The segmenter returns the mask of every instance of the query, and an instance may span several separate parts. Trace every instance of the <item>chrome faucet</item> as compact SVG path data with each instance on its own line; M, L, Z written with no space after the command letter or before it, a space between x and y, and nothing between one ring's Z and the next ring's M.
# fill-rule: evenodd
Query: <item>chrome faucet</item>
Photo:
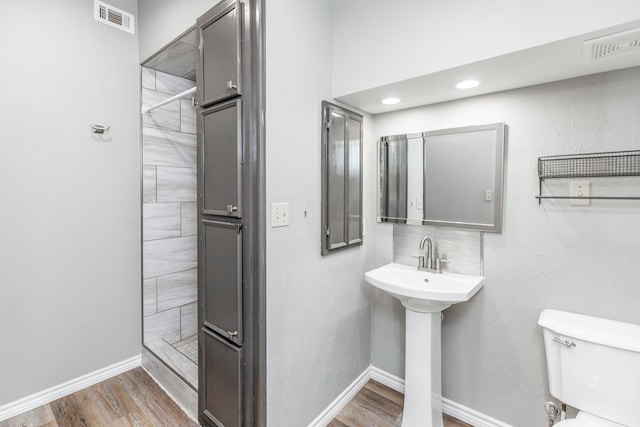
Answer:
M420 254L415 258L418 258L418 270L428 270L439 274L443 272L442 268L442 264L449 261L446 259L437 257L434 259L433 253L434 253L431 239L427 236L424 236L421 240L419 245L419 249L423 252L425 248L425 244L427 244L426 254Z
M426 255L419 258L419 264L418 269L431 269L433 264L433 260L432 253L433 255L432 242L428 236L424 236L420 242L419 248L422 252L424 249L425 243L427 243L427 250Z

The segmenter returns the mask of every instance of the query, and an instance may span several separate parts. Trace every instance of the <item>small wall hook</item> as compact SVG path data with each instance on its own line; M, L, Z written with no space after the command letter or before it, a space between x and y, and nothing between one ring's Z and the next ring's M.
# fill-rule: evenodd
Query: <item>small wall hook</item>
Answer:
M93 133L100 134L104 134L104 132L110 129L110 126L106 126L94 124L90 124L91 129Z

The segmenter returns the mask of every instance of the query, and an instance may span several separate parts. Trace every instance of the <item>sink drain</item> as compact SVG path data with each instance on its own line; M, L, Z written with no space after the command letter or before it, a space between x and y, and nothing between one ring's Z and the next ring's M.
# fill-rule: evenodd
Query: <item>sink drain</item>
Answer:
M428 283L429 281L428 277L427 279L426 277L424 280L425 283Z

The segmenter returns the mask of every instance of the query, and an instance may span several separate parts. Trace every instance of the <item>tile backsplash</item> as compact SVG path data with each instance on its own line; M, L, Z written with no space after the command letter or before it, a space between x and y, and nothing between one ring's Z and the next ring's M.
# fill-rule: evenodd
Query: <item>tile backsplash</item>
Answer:
M423 236L429 236L433 243L434 256L450 260L443 267L444 271L455 273L473 275L481 275L483 271L482 240L482 232L430 226L421 226L401 224L394 224L393 231L393 258L396 263L413 266L417 266L418 260L412 257L420 254L419 244Z

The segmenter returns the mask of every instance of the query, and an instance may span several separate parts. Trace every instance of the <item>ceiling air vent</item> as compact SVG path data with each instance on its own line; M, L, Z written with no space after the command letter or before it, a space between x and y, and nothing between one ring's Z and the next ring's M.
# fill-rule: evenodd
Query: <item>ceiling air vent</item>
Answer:
M98 21L127 32L134 34L134 16L131 14L107 4L97 0L94 0L94 18Z
M609 58L617 57L635 53L640 53L640 28L634 29L601 37L594 39L588 40L583 43L583 62L591 62Z

